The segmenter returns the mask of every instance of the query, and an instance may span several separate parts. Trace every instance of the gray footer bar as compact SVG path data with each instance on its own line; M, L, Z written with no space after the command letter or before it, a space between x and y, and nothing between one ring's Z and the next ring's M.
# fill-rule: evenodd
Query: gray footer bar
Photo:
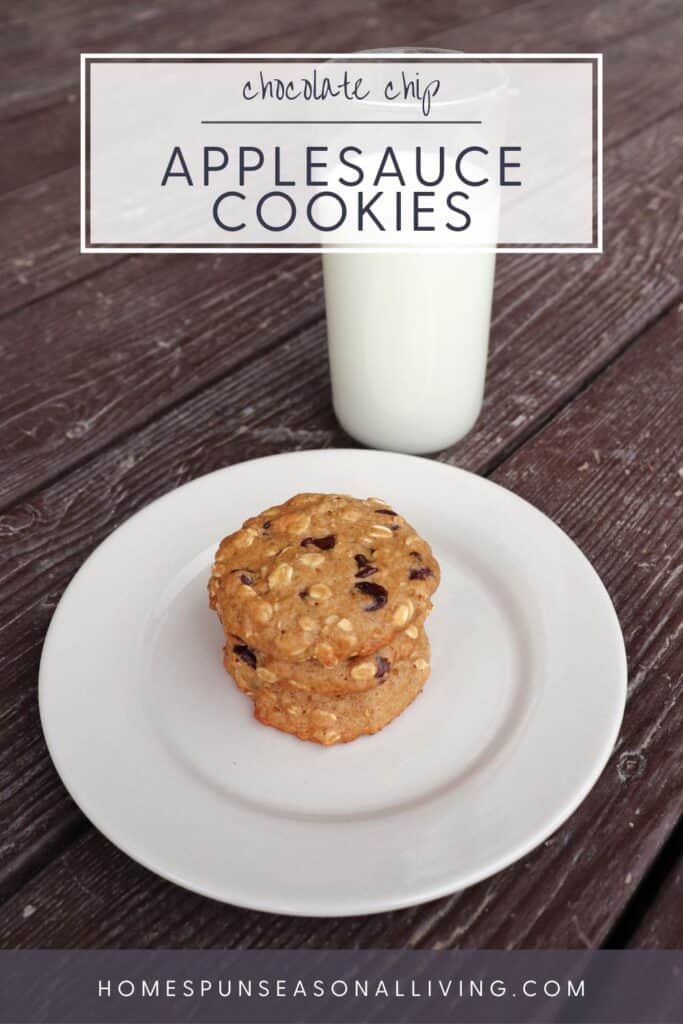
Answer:
M681 1024L683 1020L683 954L679 951L363 951L294 950L290 951L151 950L67 951L0 950L0 1024L171 1024L187 1020L201 1024L293 1024L338 1022L342 1024L480 1024L550 1022L569 1024Z

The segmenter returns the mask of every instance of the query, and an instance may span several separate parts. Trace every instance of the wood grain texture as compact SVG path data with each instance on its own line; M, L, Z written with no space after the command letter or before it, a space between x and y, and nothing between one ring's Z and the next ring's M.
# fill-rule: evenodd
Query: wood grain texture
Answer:
M0 267L0 318L10 313L124 260L125 255L104 253L84 254L80 252L79 230L80 214L79 169L75 166L66 171L46 177L0 197L0 219L7 233L4 259ZM13 322L7 319L0 329L4 337L14 332Z
M179 890L132 863L95 831L78 841L0 909L0 943L5 945L222 946L400 947L513 946L546 947L596 945L604 938L629 893L633 891L683 809L683 794L675 771L678 765L677 738L683 725L683 649L678 641L683 600L677 581L683 543L680 464L677 440L683 424L678 385L683 366L680 312L671 312L495 473L494 479L537 504L576 539L603 577L616 605L626 637L631 675L627 714L615 753L593 792L563 828L521 863L465 892L423 907L384 915L339 920L308 920L245 912ZM119 480L103 494L91 484L92 499L74 516L74 488L62 490L61 503L71 501L60 523L70 561L76 520L93 517L94 505L104 501L118 519ZM137 475L154 475L154 467L145 465L146 445L141 440L127 458L137 460ZM151 479L138 485L149 495ZM99 471L95 481L112 477Z
M46 474L53 476L111 438L147 421L158 412L280 341L288 333L320 315L320 265L313 257L291 256L284 261L271 255L232 255L230 259L180 256L135 257L118 263L104 274L93 275L76 288L68 288L25 308L5 323L7 342L4 347L0 441L3 451L3 499L15 490L40 485Z
M0 831L5 837L0 859L7 886L13 884L15 860L42 840L49 844L70 804L55 777L39 734L34 687L40 647L51 613L67 580L90 550L121 521L146 502L174 486L218 466L285 449L346 443L330 411L323 325L319 322L254 360L255 348L233 371L117 445L7 512L0 520L6 556L0 583L0 640L6 653L0 687L3 711L0 717L0 789L7 793L0 812ZM610 243L605 257L507 257L493 323L488 393L481 422L468 439L441 457L483 472L541 426L681 292L670 268L679 248L683 227L674 185L678 171L667 166L658 179L657 191L643 198L627 180L609 206ZM114 390L123 420L136 421L135 403L151 402L155 389L169 387L163 376L156 381L152 360L144 389ZM181 282L164 276L147 289L143 276L138 287L163 312L163 303L176 301ZM655 233L643 235L643 219L634 214L652 194L659 204ZM650 165L663 150L662 140L672 135L666 122L643 154ZM186 341L180 359L195 359ZM147 338L143 339L138 359L146 358ZM223 289L213 303L222 313ZM116 350L111 350L113 372L117 373ZM162 263L160 256L146 266L151 270ZM125 337L121 322L114 337ZM297 293L290 282L289 303Z
M281 341L288 333L323 314L320 263L315 257L267 257L261 254L225 257L171 256L135 257L15 313L3 322L12 343L4 346L4 378L0 384L0 443L5 453L0 505L53 477L232 368L238 362ZM606 161L606 214L607 254L603 257L511 257L500 259L496 287L496 323L505 335L498 344L512 354L522 335L535 345L530 333L544 319L545 344L558 343L562 363L573 362L562 337L566 317L583 316L586 298L598 302L586 327L590 334L587 358L594 352L613 352L660 313L678 294L677 268L681 213L679 205L681 136L675 136L676 117L666 119L609 152ZM519 420L508 438L514 444L530 421ZM562 303L563 317L548 315ZM521 407L512 419L527 415Z

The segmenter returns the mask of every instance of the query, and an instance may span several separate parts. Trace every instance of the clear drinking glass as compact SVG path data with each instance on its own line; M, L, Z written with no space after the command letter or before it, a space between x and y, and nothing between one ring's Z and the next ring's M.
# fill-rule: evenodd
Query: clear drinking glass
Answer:
M414 453L430 453L456 443L470 431L478 417L483 400L496 252L437 251L450 241L414 233L396 240L411 250L398 253L332 251L322 254L329 355L334 410L341 425L355 439L371 447ZM449 122L481 121L474 137L478 141L493 137L502 118L505 84L499 66L469 64L463 94L439 95L432 104L431 117ZM439 128L416 125L404 130L414 146L426 138L446 137L455 144L460 136L471 142L473 129L450 123ZM374 51L373 56L428 54L443 58L449 51L406 48ZM397 118L396 105L375 104L378 113L363 110L363 118ZM403 120L421 119L418 103L405 102L397 115ZM498 201L485 215L498 221ZM451 181L446 191L465 187ZM367 146L369 128L361 137ZM381 63L385 73L392 60ZM420 71L421 63L406 66Z

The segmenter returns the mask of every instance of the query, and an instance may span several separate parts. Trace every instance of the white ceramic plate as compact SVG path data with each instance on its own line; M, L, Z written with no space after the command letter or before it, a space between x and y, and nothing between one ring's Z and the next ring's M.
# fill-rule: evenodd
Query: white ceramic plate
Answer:
M146 507L113 533L78 571L59 604L46 639L40 670L40 709L49 750L65 786L92 822L126 853L157 873L199 893L246 907L285 913L334 916L382 911L419 903L470 885L510 864L542 841L570 815L595 783L611 751L621 722L626 688L626 657L617 617L600 579L572 541L539 511L511 493L480 477L425 459L383 452L328 450L285 454L233 466L195 480ZM428 629L433 649L433 674L417 701L381 733L344 745L322 748L257 724L248 699L229 681L221 662L222 630L207 604L206 583L215 545L247 517L298 491L336 491L381 496L403 513L432 544L443 571Z

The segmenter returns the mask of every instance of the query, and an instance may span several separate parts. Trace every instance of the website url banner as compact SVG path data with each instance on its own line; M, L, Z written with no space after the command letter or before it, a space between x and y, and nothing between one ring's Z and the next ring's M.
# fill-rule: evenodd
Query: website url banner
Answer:
M309 1022L444 1024L551 1021L585 1024L680 1024L683 1005L683 953L676 951L349 951L168 951L8 951L0 952L0 1024L100 1024L158 1024L180 1021L252 1024L290 1024Z

